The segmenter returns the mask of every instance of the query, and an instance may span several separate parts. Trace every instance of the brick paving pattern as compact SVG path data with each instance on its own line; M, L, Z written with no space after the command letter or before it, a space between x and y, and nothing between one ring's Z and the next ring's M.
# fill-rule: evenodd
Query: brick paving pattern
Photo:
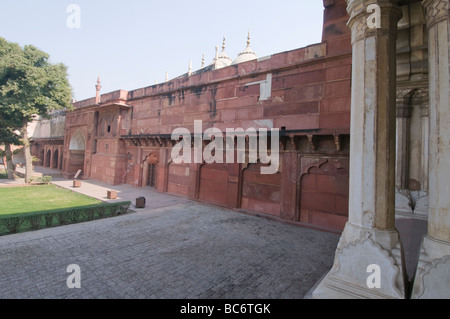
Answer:
M220 207L187 200L179 197L147 191L147 208L127 215L84 223L0 237L0 299L33 299L38 298L67 299L136 299L140 298L151 299L302 299L331 267L339 235L327 233L244 214ZM77 264L81 269L81 289L69 289L66 282L68 277L67 266Z

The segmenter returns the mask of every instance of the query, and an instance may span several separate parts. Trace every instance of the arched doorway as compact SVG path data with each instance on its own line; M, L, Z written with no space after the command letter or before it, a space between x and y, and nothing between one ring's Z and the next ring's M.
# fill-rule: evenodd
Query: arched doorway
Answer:
M45 165L44 160L44 155L45 153L43 148L42 148L39 153L39 161L40 159L39 165L43 166Z
M59 151L56 149L53 154L53 158L52 167L54 169L58 169L59 165Z
M142 185L143 187L148 186L146 187L156 188L157 186L158 168L158 157L153 153L151 153L147 156L146 156L143 162L142 171Z
M69 151L70 153L69 158L68 173L75 173L80 169L84 174L84 164L85 156L86 140L84 135L81 129L79 129L72 135L69 146Z
M51 150L48 150L46 156L45 161L45 165L43 166L50 168L51 156Z

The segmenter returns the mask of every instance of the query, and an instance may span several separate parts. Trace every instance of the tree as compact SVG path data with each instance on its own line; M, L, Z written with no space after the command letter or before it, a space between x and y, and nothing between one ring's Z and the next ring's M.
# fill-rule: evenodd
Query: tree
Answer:
M30 182L32 167L32 161L28 131L28 124L35 115L47 116L53 111L58 109L71 108L72 90L68 80L67 67L62 64L50 64L48 54L31 45L27 45L22 48L18 44L9 42L0 37L0 119L10 119L15 123L20 123L20 128L25 157L26 171L25 182ZM7 121L0 121L0 126L6 122L7 127L12 128Z
M12 158L13 153L11 149L11 145L21 145L20 137L10 128L0 126L0 145L5 145L5 150L3 151L0 150L0 157L6 157L6 165L5 167L8 175L8 179L14 179L14 167L13 163Z

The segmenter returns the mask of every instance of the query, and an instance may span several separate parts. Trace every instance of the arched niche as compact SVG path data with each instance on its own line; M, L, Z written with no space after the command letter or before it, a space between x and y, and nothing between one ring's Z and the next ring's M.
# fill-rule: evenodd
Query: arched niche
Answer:
M280 217L280 207L281 185L281 175L280 171L275 174L261 174L261 168L269 165L262 164L259 160L257 163L251 163L242 170L241 208L266 214Z
M68 169L69 173L75 173L80 169L84 174L84 162L85 158L86 140L85 136L80 128L73 133L70 140L69 145L69 165Z
M342 231L348 219L349 174L348 167L343 167L339 160L322 160L303 168L303 173L300 178L299 215L299 221L303 223L325 228L336 231Z
M158 173L158 167L159 159L157 155L153 152L149 153L144 159L142 163L142 185L143 187L147 186L148 187L157 188L157 184L158 180L157 181Z
M52 168L54 169L58 169L59 165L59 153L58 149L56 149L53 154Z

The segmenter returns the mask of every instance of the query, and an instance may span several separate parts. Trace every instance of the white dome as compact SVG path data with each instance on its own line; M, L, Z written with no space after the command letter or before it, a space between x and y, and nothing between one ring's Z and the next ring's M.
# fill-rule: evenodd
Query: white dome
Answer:
M237 58L232 62L232 66L233 65L249 61L254 60L258 58L256 54L248 47L249 51L247 51L247 50L239 54Z
M247 40L247 46L245 50L239 54L237 58L232 62L232 66L233 65L249 61L257 59L259 57L253 51L250 47L250 32L249 32Z
M225 38L224 36L223 42L222 51L219 56L218 51L218 47L216 47L216 56L212 64L212 66L213 64L215 69L218 69L229 66L232 64L232 60L225 52Z
M230 66L232 62L231 58L225 57L219 57L219 59L215 61L215 69L217 69L225 67Z

